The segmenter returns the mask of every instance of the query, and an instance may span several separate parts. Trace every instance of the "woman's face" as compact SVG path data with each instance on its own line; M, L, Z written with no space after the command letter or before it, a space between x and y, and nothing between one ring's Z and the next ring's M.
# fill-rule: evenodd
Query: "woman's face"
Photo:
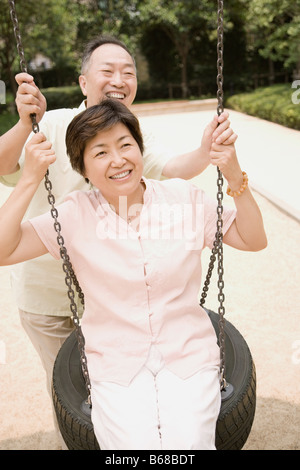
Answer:
M118 208L119 196L127 196L129 203L136 203L141 194L140 187L140 183L143 172L143 161L140 149L136 141L131 134L128 128L123 123L118 123L110 129L100 132L87 143L84 153L84 162L85 172L84 176L89 179L92 184L99 189L108 202Z

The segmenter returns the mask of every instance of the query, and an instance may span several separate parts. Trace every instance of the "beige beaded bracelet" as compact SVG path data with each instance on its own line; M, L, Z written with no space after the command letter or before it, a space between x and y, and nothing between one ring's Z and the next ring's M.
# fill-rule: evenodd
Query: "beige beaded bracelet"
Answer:
M232 191L228 185L227 192L227 194L232 197L237 197L241 195L244 192L248 185L248 177L246 173L247 172L242 172L243 176L243 182L241 186L238 191Z

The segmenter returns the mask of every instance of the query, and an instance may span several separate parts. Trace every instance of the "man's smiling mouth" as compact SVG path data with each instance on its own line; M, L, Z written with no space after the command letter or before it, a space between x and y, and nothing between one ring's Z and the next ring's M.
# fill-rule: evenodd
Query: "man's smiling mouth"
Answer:
M124 93L116 92L109 92L106 94L107 98L120 99L125 99L125 95Z

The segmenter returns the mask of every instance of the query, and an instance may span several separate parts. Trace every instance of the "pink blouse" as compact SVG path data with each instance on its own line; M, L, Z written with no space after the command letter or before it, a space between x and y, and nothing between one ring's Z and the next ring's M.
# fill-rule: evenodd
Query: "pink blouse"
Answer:
M206 365L219 364L219 350L215 333L208 315L199 305L198 297L201 280L201 250L207 246L212 247L216 230L216 202L208 198L202 190L183 180L173 179L162 181L144 179L146 187L138 232L115 213L98 190L72 192L58 208L58 219L61 224L66 248L85 298L85 309L82 320L82 329L85 339L85 347L90 377L98 381L108 381L128 385L144 364L151 344L155 343L164 358L166 367L181 378L187 378ZM52 216L48 213L30 220L37 233L49 251L56 259L60 258ZM235 218L236 210L223 208L223 233L225 234Z

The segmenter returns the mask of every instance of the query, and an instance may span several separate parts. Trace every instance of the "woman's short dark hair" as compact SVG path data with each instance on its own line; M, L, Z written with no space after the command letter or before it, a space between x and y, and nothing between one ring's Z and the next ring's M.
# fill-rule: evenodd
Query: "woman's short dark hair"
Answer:
M73 118L67 129L66 136L66 144L67 152L69 156L72 168L79 173L84 176L85 172L84 161L84 151L87 143L101 131L109 130L118 123L125 125L137 143L143 155L144 148L143 139L138 120L134 114L123 104L117 100L109 99L104 99L101 103L90 107Z
M136 67L135 60L131 52L123 42L116 38L112 36L107 36L99 35L88 42L85 47L82 57L81 73L86 73L87 65L90 59L93 52L99 47L106 44L113 44L122 47L131 57L135 67Z

